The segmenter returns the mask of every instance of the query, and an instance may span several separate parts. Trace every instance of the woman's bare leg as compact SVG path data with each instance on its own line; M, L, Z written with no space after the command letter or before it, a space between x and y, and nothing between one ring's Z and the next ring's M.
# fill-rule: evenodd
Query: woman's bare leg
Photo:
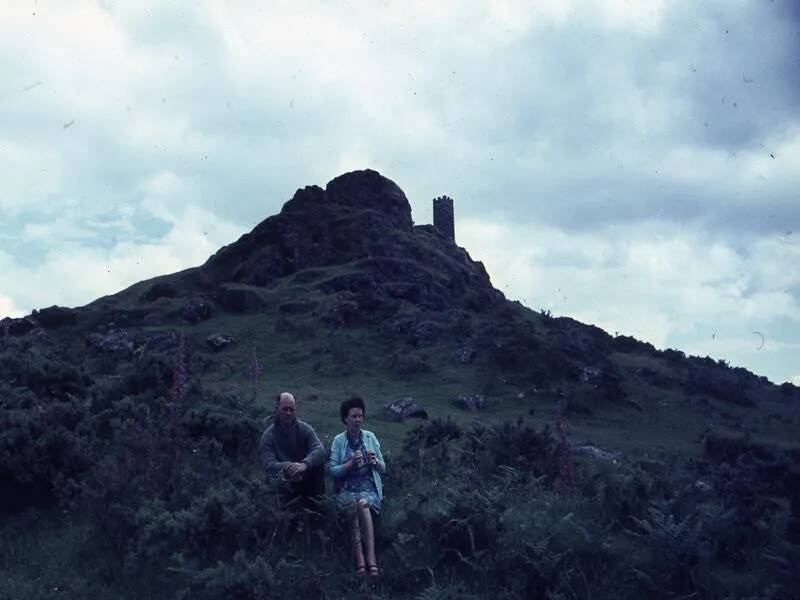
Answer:
M366 555L366 560L367 564L372 566L376 565L374 538L374 528L368 500L362 499L358 501L358 512L360 520L360 528L363 534L363 542Z
M361 531L359 523L360 519L359 516L360 510L357 504L354 503L350 512L351 537L357 568L360 570L364 569L365 563L362 547L362 540Z

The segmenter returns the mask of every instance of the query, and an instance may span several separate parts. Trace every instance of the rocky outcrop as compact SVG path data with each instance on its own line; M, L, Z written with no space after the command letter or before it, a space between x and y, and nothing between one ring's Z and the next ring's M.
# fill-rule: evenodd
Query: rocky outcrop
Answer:
M463 395L459 396L452 401L452 405L458 408L471 411L486 409L487 403L485 396L477 394L473 394L471 395Z
M38 328L38 323L29 317L17 318L12 318L6 317L0 321L0 336L4 335L19 336L24 335Z
M78 319L78 314L75 309L57 306L56 305L38 310L33 310L32 317L45 329L55 328L76 323Z
M470 363L474 361L477 355L474 349L466 347L462 347L457 349L452 355L453 360L454 360L461 364L466 364Z
M114 329L103 332L90 333L86 338L87 345L101 352L118 353L129 353L133 352L135 345L134 339L129 331L121 329Z
M223 334L212 334L206 338L206 342L209 347L216 351L219 351L235 343L235 338L229 335Z
M159 282L152 285L139 297L142 302L150 302L162 298L173 298L178 295L178 291L175 286L168 282Z
M256 290L249 288L245 288L230 286L223 286L218 295L218 301L223 308L230 311L239 313L254 312L266 307L266 302Z
M138 351L142 353L146 351L153 352L159 352L169 354L174 353L181 344L182 334L177 331L166 331L156 333L146 338L142 345L140 346Z
M413 397L408 396L392 403L386 407L386 415L388 419L392 421L401 422L406 418L416 418L427 419L428 415L426 410L421 405L415 401Z
M353 292L360 312L377 316L383 312L391 312L403 303L413 303L427 310L440 311L456 308L472 311L484 311L503 299L502 294L493 288L482 264L471 259L465 250L454 245L431 226L413 226L410 206L402 190L393 182L372 170L349 172L329 182L325 189L315 186L303 187L284 205L280 214L268 218L234 243L221 249L201 268L205 281L234 282L256 287L268 286L280 279L292 275L295 282L311 281L323 293ZM330 273L326 278L324 268L328 268Z
M186 321L190 323L198 323L208 320L213 314L213 306L207 299L201 296L194 296L186 303L181 310L181 317Z

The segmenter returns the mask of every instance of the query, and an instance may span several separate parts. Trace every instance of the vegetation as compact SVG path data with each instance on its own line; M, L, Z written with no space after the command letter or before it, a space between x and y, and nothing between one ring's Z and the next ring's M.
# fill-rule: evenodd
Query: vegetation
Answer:
M25 386L4 385L0 451L7 511L18 515L4 522L3 538L11 541L0 556L2 596L39 598L47 585L69 596L174 598L260 598L294 592L338 599L359 586L373 585L373 597L444 598L564 598L789 597L798 587L799 546L786 536L797 515L796 487L789 480L790 450L749 445L742 438L708 437L705 460L663 465L640 461L571 457L571 485L559 485L564 460L562 438L521 419L494 424L481 420L465 426L452 419L435 419L406 430L402 444L390 449L386 509L378 527L378 547L385 574L372 585L354 576L343 526L330 501L323 502L309 520L308 508L281 504L278 486L263 479L255 462L255 445L261 426L257 409L237 398L223 398L194 381L176 391L183 365L163 355L143 359L125 376L90 382L80 370L64 368L48 384L68 392L44 404ZM5 372L24 382L49 365L31 346L2 354ZM54 568L43 569L41 560L49 560Z
M374 598L791 598L800 587L800 449L796 444L800 414L799 391L714 360L667 350L504 300L481 266L429 226L412 227L410 209L400 189L373 172L345 176L332 190L302 189L282 210L200 267L149 281L76 309L53 307L0 325L0 598L210 598L243 599L302 594L336 599L367 590ZM341 429L337 403L352 393L367 399L367 427L378 435L387 460L386 503L376 531L381 577L372 583L356 578L345 530L330 498L314 508L282 504L279 485L266 480L257 462L257 443L278 391L293 390L301 417L313 424L326 446ZM384 419L385 406L409 395L432 417L422 424Z

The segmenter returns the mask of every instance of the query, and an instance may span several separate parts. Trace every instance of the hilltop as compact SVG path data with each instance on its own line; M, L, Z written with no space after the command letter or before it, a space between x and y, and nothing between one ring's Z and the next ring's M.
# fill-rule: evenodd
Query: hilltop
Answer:
M780 388L746 370L707 358L687 357L675 350L657 351L652 345L624 336L613 337L595 326L531 310L507 299L493 287L484 266L431 225L413 225L410 205L400 187L373 170L343 174L322 187L300 188L279 212L209 258L204 265L142 282L80 308L49 307L21 319L3 320L9 338L40 344L67 361L90 365L92 361L127 360L153 353L172 353L182 335L193 358L193 375L220 391L238 383L254 351L265 365L264 386L271 392L285 386L307 394L338 399L346 391L360 391L381 406L411 394L438 416L451 412L450 401L466 394L485 397L489 415L527 414L566 396L572 413L590 429L615 414L622 428L629 416L634 430L607 441L625 446L634 432L642 452L680 451L706 428L781 438L791 433L768 414L794 405L799 391L788 383ZM659 426L680 431L658 431L647 426L656 414ZM676 448L663 443L683 433Z
M772 511L798 529L796 497L800 392L790 384L778 386L745 370L673 350L659 351L648 343L511 302L494 288L484 266L434 225L414 225L409 202L400 187L373 170L343 174L325 185L300 188L281 210L195 268L147 280L78 308L49 306L22 318L0 320L1 510L8 515L69 505L77 516L99 506L116 506L99 526L119 555L143 568L156 569L165 555L143 525L144 513L171 519L195 506L186 490L228 489L233 472L260 491L254 446L277 391L295 390L301 412L327 440L339 430L337 404L351 393L367 400L369 425L400 464L409 450L409 436L431 436L431 448L442 448L442 464L461 464L446 444L471 426L477 441L518 419L512 438L537 450L538 458L520 449L525 477L550 477L560 449L547 429L559 407L577 460L613 465L655 478L689 477L686 464L716 465L758 460L757 488L783 507ZM415 418L397 419L385 409L389 404L410 396L433 422L420 428ZM234 556L238 541L186 568L193 572ZM194 470L201 455L218 467ZM636 518L647 515L648 500L642 500ZM653 483L651 500L664 491ZM405 481L402 468L394 485ZM179 546L169 552L192 553Z

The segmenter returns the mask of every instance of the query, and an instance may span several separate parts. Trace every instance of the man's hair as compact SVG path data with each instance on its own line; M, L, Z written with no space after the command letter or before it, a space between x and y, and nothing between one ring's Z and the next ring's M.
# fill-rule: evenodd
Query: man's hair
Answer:
M279 405L281 398L284 394L286 394L290 396L294 399L293 395L289 392L281 392L277 394L276 399L276 406Z
M354 396L342 402L340 409L340 417L343 423L346 424L346 418L352 408L360 408L365 416L366 416L365 404L363 398L356 396Z

